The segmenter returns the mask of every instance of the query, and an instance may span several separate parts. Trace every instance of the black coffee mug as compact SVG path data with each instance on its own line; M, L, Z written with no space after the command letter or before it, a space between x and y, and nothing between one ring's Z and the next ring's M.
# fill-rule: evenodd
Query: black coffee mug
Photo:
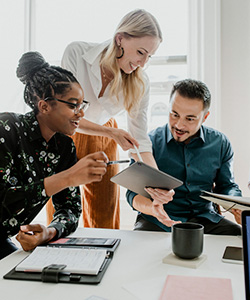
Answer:
M203 248L203 244L204 226L200 224L188 222L184 222L186 223L181 223L173 225L172 230L172 250L175 255L181 258L186 259L193 259L198 257L202 254Z

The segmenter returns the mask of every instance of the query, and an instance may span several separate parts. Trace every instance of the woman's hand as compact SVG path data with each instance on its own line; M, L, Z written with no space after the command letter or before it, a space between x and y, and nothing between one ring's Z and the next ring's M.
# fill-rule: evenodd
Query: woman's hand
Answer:
M139 144L136 139L135 139L126 131L121 129L110 127L102 126L82 118L79 123L79 128L78 126L77 132L79 132L85 134L99 136L103 136L111 138L115 140L117 144L119 144L124 151L126 151L131 148L135 145L139 148Z
M109 161L107 156L104 152L100 151L101 152L90 153L92 154L87 155L79 160L78 162L69 169L68 170L69 180L73 182L68 186L76 186L93 182L97 182L101 181L103 176L105 175L107 166L107 162Z
M49 228L39 224L32 224L34 225L29 225L21 226L19 232L16 237L16 238L20 243L24 251L28 251L32 250L37 246L47 242L54 238L57 232L56 229L51 227Z
M135 139L126 131L121 129L113 128L109 128L110 132L110 137L114 139L115 140L117 144L119 144L124 151L126 151L134 147L132 146L135 145L137 146L135 147L139 147L139 144L136 139Z
M98 182L102 180L102 178L106 172L107 166L108 158L104 152L101 151L99 152L92 153L80 159L78 162L68 169L61 172L45 178L44 180L44 184L46 195L50 197L55 194L68 187L74 186L78 186L83 184L87 184L93 182Z

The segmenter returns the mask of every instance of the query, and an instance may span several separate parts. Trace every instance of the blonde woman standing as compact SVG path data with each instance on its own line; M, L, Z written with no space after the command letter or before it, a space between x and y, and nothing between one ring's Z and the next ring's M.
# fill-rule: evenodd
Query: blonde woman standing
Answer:
M162 40L161 30L155 17L145 10L137 9L124 16L116 30L113 39L100 44L83 42L74 42L67 46L62 59L62 66L74 74L84 89L85 98L91 103L89 109L80 123L77 133L73 137L77 150L78 159L90 153L101 150L105 152L110 160L116 160L118 156L117 143L124 151L130 150L131 156L137 160L133 145L137 146L144 161L152 166L157 167L151 152L151 143L147 135L147 111L149 100L149 81L142 69L150 57L154 54ZM109 181L119 170L118 164L107 167L107 172L101 183L88 184L83 187L82 196L83 219L85 227L112 228L118 229L120 225L119 186ZM128 131L118 129L114 117L126 109ZM53 211L52 207L47 206L48 218L50 219Z

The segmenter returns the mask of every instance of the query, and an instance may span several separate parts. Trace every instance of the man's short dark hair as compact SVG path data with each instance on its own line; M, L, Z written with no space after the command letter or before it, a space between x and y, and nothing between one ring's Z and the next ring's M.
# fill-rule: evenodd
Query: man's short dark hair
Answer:
M206 85L202 82L197 80L187 79L176 82L175 85L174 83L170 96L170 102L172 98L172 97L175 92L177 92L183 97L184 97L192 99L199 99L204 102L203 103L204 111L208 111L210 106L211 100L211 95L209 90Z

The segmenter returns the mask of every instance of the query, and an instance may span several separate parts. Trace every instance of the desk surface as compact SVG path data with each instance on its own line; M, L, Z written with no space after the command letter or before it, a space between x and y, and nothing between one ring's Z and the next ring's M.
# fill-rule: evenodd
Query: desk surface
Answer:
M96 285L59 284L25 281L7 280L3 279L3 275L5 274L23 259L28 254L20 250L0 261L0 293L10 300L21 300L34 299L38 300L73 299L85 300L94 295L101 297L106 300L134 300L138 299L149 300L157 300L161 292L166 276L171 274L178 275L231 278L233 291L233 300L244 300L244 276L243 265L226 263L221 261L222 255L226 246L242 246L242 242L241 237L205 235L203 254L207 255L206 261L196 269L170 265L162 263L162 259L171 252L171 234L159 232L143 232L116 230L79 228L72 236L101 237L112 237L121 238L121 242L114 255L113 259L100 284Z

